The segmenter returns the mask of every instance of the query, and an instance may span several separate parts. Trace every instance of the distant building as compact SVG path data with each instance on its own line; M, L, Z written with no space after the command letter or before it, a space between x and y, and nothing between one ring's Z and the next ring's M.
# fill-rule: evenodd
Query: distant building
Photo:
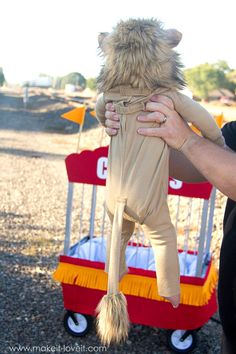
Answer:
M31 80L28 80L22 83L22 86L35 87L43 88L47 88L52 87L53 81L54 80L50 77L46 76L40 76L36 78Z
M230 91L228 89L220 88L221 89L217 89L210 92L208 96L208 100L218 100L222 102L220 103L224 103L227 104L232 102L235 101L236 98L234 94Z

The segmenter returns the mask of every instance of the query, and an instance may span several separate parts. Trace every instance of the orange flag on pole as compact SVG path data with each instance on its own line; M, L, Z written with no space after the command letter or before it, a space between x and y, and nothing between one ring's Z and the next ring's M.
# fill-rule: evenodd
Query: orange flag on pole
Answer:
M219 128L221 128L223 123L224 117L223 113L222 113L218 115L215 115L214 117Z
M61 117L69 120L79 124L82 125L83 125L85 114L86 109L84 105L82 105L72 110L61 115Z

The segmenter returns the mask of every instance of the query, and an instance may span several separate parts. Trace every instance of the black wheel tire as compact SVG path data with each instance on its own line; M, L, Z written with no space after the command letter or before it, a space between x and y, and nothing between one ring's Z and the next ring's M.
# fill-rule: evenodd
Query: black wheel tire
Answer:
M63 323L65 328L67 332L73 336L78 337L82 337L86 335L90 329L92 324L92 320L91 316L86 315L78 313L72 313L71 311L67 311L64 316ZM73 317L74 316L77 322L76 324L74 320Z
M175 331L171 331L168 335L168 343L170 348L176 353L188 353L192 351L195 348L196 344L197 337L195 332L191 331L188 336L184 341L181 341L181 338L186 331L182 330L173 330Z

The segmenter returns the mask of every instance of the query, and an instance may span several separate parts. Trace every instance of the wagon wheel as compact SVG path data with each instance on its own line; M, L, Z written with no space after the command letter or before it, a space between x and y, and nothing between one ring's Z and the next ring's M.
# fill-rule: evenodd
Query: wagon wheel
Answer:
M169 333L168 338L168 343L171 349L176 353L188 353L193 350L196 345L196 333L192 331L182 330L174 330Z
M76 337L81 337L86 335L90 329L92 324L92 321L91 316L86 315L78 313L75 313L71 311L67 311L64 316L63 323L65 328L68 333Z

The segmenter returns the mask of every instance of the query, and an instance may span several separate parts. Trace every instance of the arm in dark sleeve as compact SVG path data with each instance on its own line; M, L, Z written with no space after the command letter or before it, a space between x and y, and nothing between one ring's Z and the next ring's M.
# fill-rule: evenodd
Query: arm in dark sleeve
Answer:
M225 124L222 129L223 137L224 135L226 145L231 149L234 151L236 151L236 121L232 121L230 122Z

